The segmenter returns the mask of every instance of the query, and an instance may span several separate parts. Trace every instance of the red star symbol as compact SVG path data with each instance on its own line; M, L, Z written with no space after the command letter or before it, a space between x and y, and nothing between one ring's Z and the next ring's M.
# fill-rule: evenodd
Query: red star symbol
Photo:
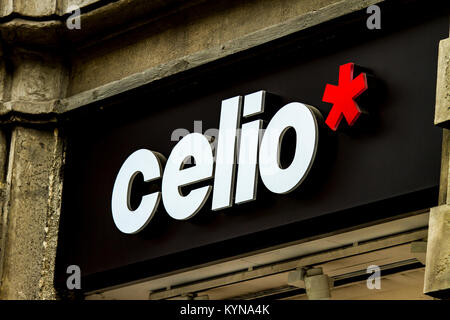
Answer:
M322 101L334 104L325 122L333 131L336 131L344 115L346 120L350 126L353 125L360 115L361 111L354 99L356 98L368 88L366 73L362 73L353 80L354 63L346 63L348 64L341 65L339 71L339 82L338 86L327 84L325 90Z

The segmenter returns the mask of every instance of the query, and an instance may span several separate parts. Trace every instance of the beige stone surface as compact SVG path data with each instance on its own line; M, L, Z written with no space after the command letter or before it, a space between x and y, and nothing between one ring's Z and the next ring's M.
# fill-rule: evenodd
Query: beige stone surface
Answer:
M0 45L0 102L4 101L8 101L10 98L10 75L7 69L6 63L5 60L6 59L3 52L1 44Z
M185 6L192 6L200 2L213 0L120 0L111 1L91 0L56 0L56 9L46 10L45 2L41 5L39 0L0 0L0 34L7 43L30 45L46 48L51 47L55 48L63 45L64 49L69 50L71 46L75 47L82 44L86 41L91 41L95 42L102 37L121 33L136 25L140 25L144 22L152 21L171 12L183 10ZM68 29L67 24L67 19L73 17L73 5L78 6L81 14L81 29Z
M14 5L13 0L0 0L0 14L2 17L6 16L10 14L14 11Z
M89 5L91 5L97 2L99 2L99 0L59 0L58 2L59 14L63 14L69 12L70 7L76 6L80 8L81 9Z
M23 18L16 18L0 23L0 34L6 45L13 46L41 48L42 53L13 52L10 58L14 67L11 90L5 90L11 96L0 103L0 115L7 115L11 118L24 115L43 115L56 112L61 113L119 92L121 88L129 89L206 63L314 25L366 7L382 0L251 0L244 3L240 1L182 0L135 0L132 5L124 0L109 2L96 9L89 5L92 1L57 1L59 10L74 3L87 7L82 13L81 30L67 30L64 21L42 16L42 22ZM58 99L74 95L74 99L60 103ZM128 80L108 88L101 88L122 80ZM11 1L17 7L21 1ZM85 94L77 97L79 93Z
M21 18L15 18L11 20L6 20L2 23L0 23L0 34L5 43L11 44L14 43L14 46L20 45L40 47L44 49L55 49L60 41L64 40L64 35L62 31L64 30L64 23L58 20L51 19L47 21L37 21Z
M2 247L2 241L3 235L2 231L3 225L3 208L2 204L4 203L5 199L5 183L8 153L7 146L7 137L4 131L0 129L0 263L1 266ZM2 267L0 266L0 271Z
M71 67L70 84L67 92L68 96L101 86L183 58L212 48L220 50L220 46L236 39L254 40L251 35L266 28L284 24L292 19L305 17L295 23L306 27L320 22L324 17L320 15L314 16L315 12L328 7L326 14L331 18L364 8L381 0L254 0L244 2L237 0L196 0L192 1L180 0L134 0L132 6L129 1L123 0L107 3L96 9L90 5L98 0L49 0L39 1L17 0L0 0L2 11L12 8L15 13L23 12L17 18L13 14L0 24L0 34L7 44L35 45L50 53L62 45L65 52L59 54L68 56L67 65ZM81 30L69 30L65 25L64 19L58 17L64 14L70 5L77 5L81 7ZM33 86L39 86L40 81L33 69L37 64L33 62L31 67L24 62L22 71L31 72L33 84L15 91L15 96L22 94L23 90L34 90ZM33 100L38 95L42 95L40 91L31 93ZM52 88L46 95L52 97L56 96ZM47 75L51 75L54 70L43 70ZM26 17L38 17L43 20L37 21ZM286 32L282 27L273 31ZM165 77L163 73L155 78ZM56 71L55 82L59 79ZM54 68L50 62L49 67Z
M5 123L11 118L18 119L17 115L43 115L50 118L56 107L60 98L65 95L68 82L68 76L67 67L63 62L63 58L53 53L32 51L23 49L19 47L14 49L12 56L6 57L0 61L0 116L10 116L10 118L6 118Z
M5 131L1 130L0 131L0 188L3 189L6 176L7 161L8 155L8 150L7 146L8 142L8 139L5 133Z
M0 0L0 14L3 16L7 16L13 13L18 14L22 16L33 17L40 17L40 18L57 14L60 15L64 14L69 6L76 5L82 8L86 6L100 1L101 0Z
M264 28L286 22L288 20L333 4L340 3L344 5L335 8L345 13L355 6L362 8L376 1L302 0L264 0L256 1L220 0L218 1L209 1L158 20L110 40L94 43L88 47L83 47L73 53L71 84L67 95L72 95L102 85L191 54L214 47Z
M450 172L449 168L450 160L450 129L443 129L442 139L441 164L440 182L439 199L438 203L441 205L445 204L450 203L450 194L449 176Z
M14 11L22 15L27 16L37 16L39 17L51 15L56 13L57 0L14 0Z
M294 33L341 16L353 11L358 10L367 5L378 0L360 1L349 0L326 6L318 10L309 12L298 16L285 22L267 27L248 34L188 55L180 57L133 74L125 77L62 99L60 104L57 108L57 113L64 113L94 102L101 100L152 82L205 64L219 59ZM99 72L98 77L110 76Z
M56 12L57 2L59 0L0 0L0 12L2 16L7 16L13 13L18 14L23 16L36 17L48 16L53 14Z
M60 57L47 54L41 54L36 52L21 50L17 50L12 58L14 65L14 76L12 82L11 101L46 101L60 97L65 94L66 84L66 78L64 69Z
M426 267L425 274L424 291L426 294L438 297L450 297L450 212L450 205L443 205L431 209L430 214L429 222L428 241L426 259Z
M437 78L436 99L435 120L435 124L449 128L450 114L450 38L441 41L439 47L438 74Z
M57 130L39 130L28 128L16 127L12 133L6 190L6 200L3 204L3 242L1 280L0 299L51 299L56 297L53 285L53 277L57 240L62 182L61 175L61 168L64 161L64 155L63 144Z

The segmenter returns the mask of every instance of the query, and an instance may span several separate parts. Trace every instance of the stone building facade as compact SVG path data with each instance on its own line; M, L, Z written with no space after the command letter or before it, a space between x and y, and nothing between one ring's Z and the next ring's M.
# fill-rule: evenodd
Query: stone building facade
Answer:
M0 299L57 299L59 295L54 286L54 274L63 187L66 144L63 125L70 112L80 109L89 117L89 105L135 88L209 63L352 13L382 2L378 0L258 0L251 1L169 0L115 0L0 0L0 214ZM443 137L439 205L430 209L424 284L424 292L435 297L450 297L450 187L448 183L450 172L449 160L450 86L450 39L443 39L439 46L439 60L436 86L435 125L443 128ZM76 8L80 9L80 16L76 16Z

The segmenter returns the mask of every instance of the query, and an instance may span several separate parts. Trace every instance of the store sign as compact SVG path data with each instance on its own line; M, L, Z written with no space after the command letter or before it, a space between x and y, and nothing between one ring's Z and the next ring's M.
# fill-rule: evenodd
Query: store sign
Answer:
M237 171L235 203L245 203L256 199L258 172L266 188L275 193L282 194L291 192L299 186L309 172L315 157L319 137L318 120L320 113L316 108L297 102L290 103L281 108L272 118L266 128L259 147L260 136L262 129L262 120L254 120L243 124L240 133L240 146L237 145L237 131L240 125L241 106L243 103L243 118L250 117L264 112L265 90L248 95L243 99L239 96L222 101L216 158L215 164L212 150L207 137L198 133L192 133L184 137L173 149L167 161L161 153L145 149L137 150L126 159L117 176L112 193L112 213L115 224L119 230L125 233L137 233L149 223L155 213L162 198L165 210L173 219L184 220L191 218L198 213L212 192L212 210L219 210L232 206L236 165L236 159L240 163ZM130 200L133 180L138 173L142 173L146 183L162 178L162 190L143 196L139 207L133 211ZM287 168L283 168L280 162L281 142L286 131L291 128L296 131L296 142L293 160ZM214 177L214 186L209 185L192 190L184 196L179 189ZM194 166L184 168L185 162L192 157L195 162ZM166 161L164 172L162 165Z
M290 103L281 108L273 117L262 134L263 123L261 119L244 123L241 128L239 146L237 136L241 120L240 116L242 111L243 119L264 113L266 92L262 90L244 97L238 96L222 101L216 162L207 137L197 133L188 134L173 149L168 160L160 153L146 149L137 150L126 159L117 176L112 195L112 213L115 224L120 231L130 234L139 232L148 224L154 215L162 198L165 209L169 216L177 220L190 219L199 212L212 191L212 211L232 207L236 166L236 160L239 160L239 169L237 173L235 203L243 203L255 200L257 191L258 171L263 183L267 189L274 193L283 194L291 192L299 186L309 172L316 154L319 135L318 122L323 117L317 108L297 102ZM335 132L344 116L349 126L353 125L362 112L355 99L368 89L367 77L366 73L361 73L354 79L355 63L347 63L340 67L339 82L338 86L327 84L322 101L334 104L325 122ZM133 210L130 199L133 180L139 173L143 174L145 183L162 178L162 191L144 195L138 208ZM283 168L280 162L281 144L284 135L289 128L295 129L296 137L295 154L291 163L287 168ZM181 194L180 188L213 178L214 176L214 188L210 185L192 190L186 195ZM185 163L192 158L196 159L193 167L185 168ZM161 165L167 161L164 173ZM264 135L260 144L260 135Z
M167 78L162 79L97 103L87 115L79 109L63 127L67 138L67 151L55 277L59 286L66 288L68 265L80 266L82 289L88 291L117 285L290 243L432 207L437 205L443 130L433 125L438 42L448 36L448 15L432 19L419 18L409 25L399 23L397 15L393 15L392 26L375 33L365 27L366 15L364 10L361 30L352 23L337 23L337 28L323 28L324 33L311 32L311 38L303 34ZM174 132L183 128L183 139L171 139ZM206 130L195 130L195 124L199 119ZM369 69L356 68L350 61Z

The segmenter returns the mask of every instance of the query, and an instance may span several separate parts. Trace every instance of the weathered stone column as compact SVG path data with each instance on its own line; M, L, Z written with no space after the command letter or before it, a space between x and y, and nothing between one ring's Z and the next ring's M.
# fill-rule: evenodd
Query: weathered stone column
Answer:
M61 179L61 168L64 161L63 144L57 129L51 130L45 130L21 127L15 127L12 132L6 186L6 196L3 215L3 270L0 294L0 299L51 299L56 297L53 286L53 273L56 250L62 180Z
M5 195L6 185L5 181L8 156L8 149L7 151L8 140L4 132L5 131L0 130L0 276L1 274L2 268L3 238L3 232L2 234L3 227L3 205L6 199Z
M440 193L439 206L431 209L430 214L428 239L424 285L424 292L434 297L447 299L450 298L450 186L449 182L450 174L450 159L449 155L450 139L450 50L450 38L441 41L439 51L438 75L437 82L435 124L444 127L442 151Z
M0 126L0 184L1 188L0 261L0 299L53 299L57 297L53 283L62 188L62 168L64 164L64 141L58 129L58 124L53 115L54 106L64 94L66 85L66 71L61 59L50 52L42 52L9 46L9 54L2 57L2 62L10 67L1 69L6 74L3 78L11 79L8 86L3 86L0 104L1 121Z

